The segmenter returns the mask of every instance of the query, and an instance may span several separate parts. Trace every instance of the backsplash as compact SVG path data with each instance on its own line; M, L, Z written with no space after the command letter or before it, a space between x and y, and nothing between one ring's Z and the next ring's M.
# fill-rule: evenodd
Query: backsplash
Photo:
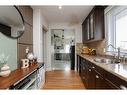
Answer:
M76 52L80 53L82 49L82 47L85 45L82 43L76 43Z
M85 44L90 48L92 48L96 49L96 53L100 55L105 55L105 52L103 50L106 45L105 40L101 40L103 41L98 41Z
M83 46L88 46L88 48L92 48L95 49L97 54L100 55L105 55L105 52L103 50L106 45L105 40L101 40L103 41L98 41L85 44L79 43L76 44L76 51L79 52L80 52Z
M3 54L5 54L5 56L9 56L7 63L12 71L16 69L17 69L17 40L16 39L12 39L8 37L7 37L1 33L0 34L0 55ZM2 66L1 64L0 68Z

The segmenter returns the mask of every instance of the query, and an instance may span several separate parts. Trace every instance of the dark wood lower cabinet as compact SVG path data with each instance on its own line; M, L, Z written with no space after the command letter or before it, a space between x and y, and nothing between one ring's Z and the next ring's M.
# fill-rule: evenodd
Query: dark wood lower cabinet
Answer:
M86 88L91 89L95 89L95 71L93 69L89 68L88 71L88 76L87 74L88 78L88 87Z
M86 76L87 74L87 65L84 64L84 61L86 60L81 59L81 66L80 64L81 70L80 69L81 75L80 73L83 83L87 86L88 85L87 82L88 84L87 79L88 81L88 76Z
M109 86L109 82L108 84L106 80L105 82L105 80L102 76L97 73L96 73L95 77L96 87L95 85L96 89L110 89L111 87Z
M105 89L120 89L120 88L107 79L105 79Z
M87 89L94 89L95 88L95 84L94 71L90 68L89 67L89 63L87 63L87 61L81 58L80 66L80 70L81 69L79 73L84 84Z
M107 75L109 76L109 74L110 73L106 72L98 67L97 68L94 64L83 58L79 58L79 55L78 58L80 59L80 63L78 60L79 64L78 62L79 66L79 75L80 75L82 80L84 84L87 89L120 89L120 87L113 82L113 81L117 81L118 79L111 81L110 79L109 81L108 77L105 76ZM111 80L111 76L110 74L110 78Z

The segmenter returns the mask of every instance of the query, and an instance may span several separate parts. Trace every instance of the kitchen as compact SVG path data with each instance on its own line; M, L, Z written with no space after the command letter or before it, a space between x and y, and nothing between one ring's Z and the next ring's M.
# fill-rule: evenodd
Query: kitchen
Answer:
M0 78L0 89L127 89L127 76L126 51L127 47L126 42L127 42L126 35L127 12L126 6L90 6L85 5L83 6L0 6L0 14L1 12L0 21L1 22L0 29L1 29L0 36L0 61L1 65ZM74 54L72 59L68 59L70 54L66 54L64 58L67 60L70 60L70 65L74 65L73 69L69 66L67 70L64 68L57 70L52 65L54 58L56 58L51 56L54 55L54 48L56 44L61 47L63 46L57 42L54 44L51 42L53 41L52 36L52 30L62 30L62 33L66 33L71 31L75 31L70 35L74 35L68 43L72 43L74 41L73 45L75 46ZM54 35L63 39L63 34L59 34L61 36ZM11 15L10 11L14 14ZM7 11L1 11L5 9Z

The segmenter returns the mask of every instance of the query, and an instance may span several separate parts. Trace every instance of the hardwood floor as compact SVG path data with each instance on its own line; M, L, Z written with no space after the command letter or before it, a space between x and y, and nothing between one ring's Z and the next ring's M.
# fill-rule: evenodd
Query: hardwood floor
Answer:
M83 84L81 79L80 78L79 74L77 72L73 71L67 71L53 70L55 71L50 71L46 72L46 81L43 89L85 89L84 84Z

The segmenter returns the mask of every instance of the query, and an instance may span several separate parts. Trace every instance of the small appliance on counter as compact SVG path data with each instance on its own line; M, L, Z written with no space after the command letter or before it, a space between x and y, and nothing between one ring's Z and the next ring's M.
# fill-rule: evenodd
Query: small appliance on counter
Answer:
M84 54L89 54L89 48L85 46L83 46L82 49L81 53Z
M94 49L89 49L89 55L96 55L96 50Z
M82 48L82 52L80 53L85 54L92 55L96 55L96 50L91 48L89 48L85 46Z

